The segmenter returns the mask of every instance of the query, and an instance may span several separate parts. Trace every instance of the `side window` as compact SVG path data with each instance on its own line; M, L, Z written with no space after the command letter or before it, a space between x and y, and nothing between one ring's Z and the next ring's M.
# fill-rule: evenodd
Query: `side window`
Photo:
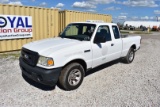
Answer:
M115 39L119 39L120 37L119 31L117 26L112 26L113 31Z
M100 26L97 31L96 36L99 35L99 36L104 35L106 35L106 41L111 41L112 40L111 37L110 30L108 26Z

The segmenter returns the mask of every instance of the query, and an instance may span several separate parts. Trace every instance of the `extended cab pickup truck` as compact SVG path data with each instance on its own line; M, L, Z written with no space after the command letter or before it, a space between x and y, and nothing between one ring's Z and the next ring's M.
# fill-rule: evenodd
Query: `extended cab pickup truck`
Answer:
M20 66L23 75L35 81L45 85L54 86L58 83L66 90L73 90L78 88L81 84L87 70L91 69L108 62L121 58L127 63L131 63L134 59L136 51L140 48L141 40L141 36L126 36L122 37L116 24L112 23L85 22L77 22L75 23L70 23L59 36L60 37L46 39L29 43L23 46L21 51L21 55L19 59L20 61Z

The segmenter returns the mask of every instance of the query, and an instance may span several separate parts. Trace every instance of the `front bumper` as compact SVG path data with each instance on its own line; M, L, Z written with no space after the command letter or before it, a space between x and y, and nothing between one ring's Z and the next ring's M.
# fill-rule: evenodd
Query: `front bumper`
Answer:
M60 73L62 69L63 68L49 69L50 70L38 67L35 67L31 66L24 62L22 58L20 56L19 61L20 67L22 71L23 74L29 78L37 82L42 84L51 86L55 86L58 80Z

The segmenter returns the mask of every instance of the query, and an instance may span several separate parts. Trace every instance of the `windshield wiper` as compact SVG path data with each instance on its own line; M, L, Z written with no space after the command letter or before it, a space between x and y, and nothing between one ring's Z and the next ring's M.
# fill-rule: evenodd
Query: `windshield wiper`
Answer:
M65 38L74 39L78 39L76 37L72 36L65 36Z
M62 38L74 39L79 40L81 41L81 40L74 36L66 36Z
M59 36L59 37L64 38L64 36L60 35Z

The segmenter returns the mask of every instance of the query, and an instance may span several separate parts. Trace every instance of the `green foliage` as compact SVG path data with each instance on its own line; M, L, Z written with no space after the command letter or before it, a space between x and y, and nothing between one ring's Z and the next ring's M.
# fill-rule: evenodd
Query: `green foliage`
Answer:
M15 51L17 52L12 52L0 53L0 58L6 58L10 57L14 59L18 59L20 56L20 51Z

